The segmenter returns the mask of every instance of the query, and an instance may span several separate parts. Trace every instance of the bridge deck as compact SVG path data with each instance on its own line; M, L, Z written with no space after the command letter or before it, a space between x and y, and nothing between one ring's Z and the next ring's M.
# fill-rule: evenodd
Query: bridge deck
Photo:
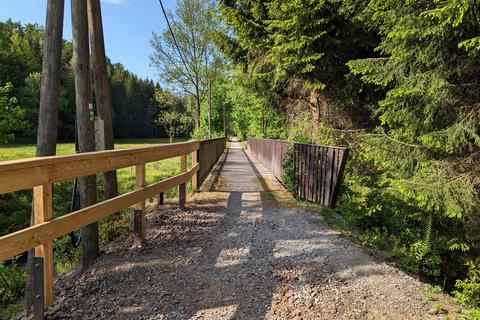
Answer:
M278 203L272 195L281 188L267 171L242 149L238 143L233 142L221 167L214 190L198 194L189 202L190 209L185 212L178 211L173 205L152 213L147 217L147 245L140 249L130 248L131 241L124 239L110 244L93 269L83 276L66 277L60 280L60 293L55 306L49 313L49 318L144 319L399 319L438 319L427 311L435 304L424 297L422 283L394 268L376 261L365 250L345 239L324 224L320 217L303 209Z

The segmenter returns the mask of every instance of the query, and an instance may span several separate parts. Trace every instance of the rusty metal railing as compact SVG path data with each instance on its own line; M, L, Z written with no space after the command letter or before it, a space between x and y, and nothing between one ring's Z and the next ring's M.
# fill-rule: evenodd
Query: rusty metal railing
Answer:
M283 182L283 172L284 174L283 164L288 150L292 145L294 149L293 159L296 187L294 191L295 198L319 203L324 206L334 207L338 198L340 187L343 177L349 150L346 148L330 146L296 143L280 140L259 139L249 138L248 143L249 150L265 167L274 174L276 178Z

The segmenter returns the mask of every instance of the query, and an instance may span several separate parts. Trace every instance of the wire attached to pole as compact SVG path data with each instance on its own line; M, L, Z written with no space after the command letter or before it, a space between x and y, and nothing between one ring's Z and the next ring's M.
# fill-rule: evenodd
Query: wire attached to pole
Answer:
M188 69L188 67L186 63L181 50L180 49L177 41L167 16L166 11L163 4L162 0L159 0L160 5L164 16L168 27L173 39L174 43L175 46L179 54L181 60L186 69L187 71Z

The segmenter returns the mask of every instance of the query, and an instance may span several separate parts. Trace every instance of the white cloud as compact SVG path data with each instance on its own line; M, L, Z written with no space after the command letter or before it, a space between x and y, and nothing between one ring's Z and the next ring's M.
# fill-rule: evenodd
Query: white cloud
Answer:
M102 0L103 3L107 3L117 5L125 5L129 2L126 0Z

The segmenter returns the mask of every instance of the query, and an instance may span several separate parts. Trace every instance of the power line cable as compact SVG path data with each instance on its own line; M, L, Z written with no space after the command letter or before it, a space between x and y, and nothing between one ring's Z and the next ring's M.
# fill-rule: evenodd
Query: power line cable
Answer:
M172 29L167 15L163 4L162 0L159 0L160 5L167 24L170 32L172 36L174 43L175 46L179 54L181 60L186 69L187 73L189 70L182 53L177 42L175 35Z

